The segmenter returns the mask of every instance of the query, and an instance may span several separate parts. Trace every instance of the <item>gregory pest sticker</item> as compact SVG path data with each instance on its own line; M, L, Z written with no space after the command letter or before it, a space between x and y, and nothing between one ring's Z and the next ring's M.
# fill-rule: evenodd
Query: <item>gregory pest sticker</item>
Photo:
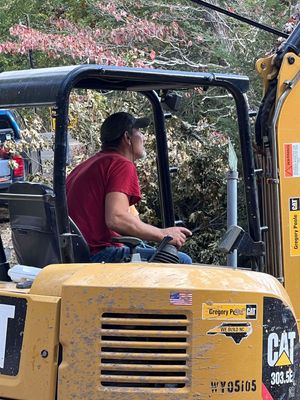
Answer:
M202 319L205 320L257 320L257 304L235 303L237 304L231 303L215 303L211 304L203 303L202 306Z
M296 197L298 198L290 198L289 201L289 221L290 251L290 255L293 256L299 256L300 254L300 241L299 243L300 237L300 198Z

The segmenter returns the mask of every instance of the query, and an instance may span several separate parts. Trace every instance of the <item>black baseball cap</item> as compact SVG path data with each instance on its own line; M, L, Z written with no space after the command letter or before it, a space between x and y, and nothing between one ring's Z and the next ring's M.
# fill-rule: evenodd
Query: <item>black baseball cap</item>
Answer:
M101 127L101 143L108 143L113 141L121 137L126 131L131 132L132 128L136 128L137 129L142 128L146 128L150 123L149 118L145 117L139 118L135 118L132 114L125 112L118 112L111 115L105 119Z

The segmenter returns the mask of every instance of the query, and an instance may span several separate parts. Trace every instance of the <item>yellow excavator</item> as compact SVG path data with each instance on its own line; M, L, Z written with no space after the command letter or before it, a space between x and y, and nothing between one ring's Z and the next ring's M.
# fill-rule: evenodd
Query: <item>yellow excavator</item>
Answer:
M300 288L300 113L298 109L300 90L300 28L298 26L273 57L260 60L256 64L264 84L264 97L257 118L254 147L249 122L249 112L246 94L249 84L247 76L216 73L198 73L92 65L85 65L6 72L0 73L0 109L51 105L56 113L53 189L42 184L25 182L15 183L0 197L8 202L14 249L21 268L9 268L1 241L0 249L0 398L19 400L116 400L120 399L201 400L219 399L252 400L295 400L300 398L300 349L299 344ZM219 87L229 92L235 101L242 160L249 229L245 232L235 225L228 230L220 246L228 252L236 251L251 260L252 268L234 268L200 264L186 265L176 264L176 254L166 241L159 246L152 262L137 261L112 264L94 264L89 262L89 254L84 238L68 214L65 185L67 152L69 98L73 89L93 89L99 91L134 91L146 96L152 107L157 147L157 157L162 221L164 226L172 226L174 222L165 120L160 93L208 86ZM125 237L124 241L134 249L134 239Z

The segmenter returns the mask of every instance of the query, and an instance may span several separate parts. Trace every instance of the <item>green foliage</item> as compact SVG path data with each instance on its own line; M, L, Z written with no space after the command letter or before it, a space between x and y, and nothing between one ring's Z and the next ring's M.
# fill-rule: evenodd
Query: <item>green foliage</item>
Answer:
M193 258L194 262L211 263L219 263L224 261L220 253L216 252L217 243L224 232L226 227L226 185L227 151L228 138L212 129L204 119L196 125L189 124L174 116L168 123L169 155L170 165L178 169L172 176L175 216L175 220L182 220L187 227L195 232L195 236L188 240L184 248ZM156 182L157 175L153 174L154 166L154 138L148 136L147 146L149 150L149 157L140 164L140 177L144 193L147 193L141 204L140 211L143 218L151 221L155 224L159 224L159 206Z

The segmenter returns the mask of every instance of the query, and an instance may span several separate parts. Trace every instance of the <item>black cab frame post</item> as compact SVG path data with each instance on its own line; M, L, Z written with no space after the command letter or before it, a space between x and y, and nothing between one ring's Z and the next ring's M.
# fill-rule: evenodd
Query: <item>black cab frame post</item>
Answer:
M165 119L163 110L161 106L160 99L155 91L151 91L143 93L151 101L154 117L155 132L156 138L157 160L157 168L159 183L161 214L162 223L163 227L169 227L174 226L175 219L174 218L174 209L170 175L169 170L169 162L167 136L165 125Z
M261 236L260 214L258 202L258 194L255 170L255 163L252 148L252 138L250 130L248 114L249 116L248 102L246 96L238 90L233 90L229 86L228 89L232 94L236 102L239 131L241 153L242 155L243 169L248 216L249 232L253 240L258 242L261 241Z
M57 102L56 115L55 143L54 150L53 188L55 195L55 204L57 224L59 236L61 258L63 263L70 263L74 262L74 255L72 245L72 238L70 232L70 224L68 214L68 210L66 194L66 172L68 123L68 117L69 93L61 93Z

